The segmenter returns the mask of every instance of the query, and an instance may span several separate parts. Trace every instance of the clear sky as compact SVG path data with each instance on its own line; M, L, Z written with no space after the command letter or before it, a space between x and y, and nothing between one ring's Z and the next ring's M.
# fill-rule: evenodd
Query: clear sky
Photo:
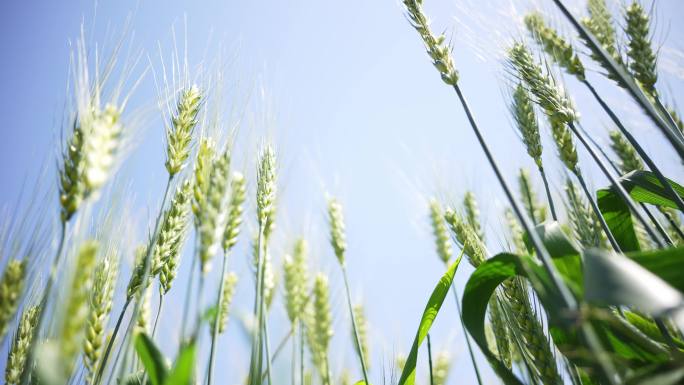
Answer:
M477 193L491 252L498 252L503 244L502 194L475 141L455 94L438 79L414 30L408 24L399 0L310 1L204 1L160 0L76 1L62 2L39 0L29 2L3 1L0 5L0 44L2 48L0 105L4 113L0 146L0 205L13 206L25 180L32 180L45 163L54 164L68 80L70 43L76 40L83 22L87 40L110 45L131 16L130 45L143 52L142 67L151 61L153 67L136 91L132 103L148 107L150 117L135 136L137 143L114 183L129 187L125 203L134 209L138 227L137 242L145 238L149 212L156 209L166 175L163 165L163 127L154 109L156 95L152 72L160 75L158 43L165 58L172 53L174 29L181 49L187 37L189 62L211 76L217 61L225 62L225 110L247 111L236 140L234 168L241 169L253 180L258 144L268 137L278 148L280 183L278 228L272 253L277 265L298 234L310 239L313 263L331 275L336 333L332 341L335 376L346 366L358 373L352 350L342 282L328 242L325 221L325 193L338 196L347 216L348 260L354 298L365 303L372 341L372 382L383 383L383 368L390 372L396 353L408 353L422 309L443 268L435 254L427 217L426 198L433 195L447 202L457 202L467 188ZM519 167L532 167L511 125L506 104L508 79L501 55L511 40L525 35L518 28L522 14L540 4L561 31L573 36L571 28L557 14L550 1L476 0L424 0L435 31L446 31L453 39L456 66L461 74L461 85L511 184ZM684 10L684 4L677 0L657 1L655 40L661 45L660 82L666 100L677 100L684 107L684 27L676 22ZM592 63L590 76L671 178L681 181L684 174L673 153L626 96L598 74L598 67ZM474 380L451 297L434 325L435 349L449 349L455 361L450 383L469 383ZM247 345L235 316L218 352L220 383L240 384L248 368ZM607 118L574 79L563 77L583 116L583 123L605 145ZM230 264L242 277L233 314L249 312L251 300L247 247L250 229L246 229ZM560 195L563 172L553 154L555 150L545 132L545 154L555 194ZM186 252L175 294L163 314L171 318L180 316L182 289L190 261ZM274 345L286 333L284 308L277 303L271 318ZM163 347L170 354L177 333L169 323L162 325ZM587 163L585 170L597 188L606 183ZM461 288L470 269L465 262L456 277ZM287 379L288 359L279 360L276 372ZM576 14L582 13L583 0L570 1ZM57 179L49 173L44 186Z

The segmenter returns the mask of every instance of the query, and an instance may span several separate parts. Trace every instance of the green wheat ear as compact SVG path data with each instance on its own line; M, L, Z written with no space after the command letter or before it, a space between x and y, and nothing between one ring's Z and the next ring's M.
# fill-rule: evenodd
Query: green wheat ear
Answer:
M23 312L12 344L8 356L5 372L5 380L7 385L18 385L20 382L21 375L25 368L29 350L33 340L34 332L38 322L39 310L38 306L31 306Z
M351 335L355 349L359 350L360 349L363 354L365 360L365 364L366 368L370 368L368 359L370 352L369 344L368 339L368 324L363 305L359 304L353 306L353 311L357 326L357 330L361 346L359 347L356 341L353 329L351 331Z
M154 275L158 274L162 292L166 293L170 290L172 281L175 277L178 264L183 245L186 238L189 225L190 208L191 201L192 185L191 181L187 180L180 185L176 191L170 206L165 213L157 241L154 247L153 254L153 261L151 273Z
M585 70L583 65L577 54L574 51L571 45L554 30L546 25L542 15L536 11L525 16L524 20L527 27L533 37L543 46L545 51L563 68L570 74L577 76L579 80L585 80Z
M108 255L99 262L95 270L93 286L92 292L90 293L88 314L86 324L86 336L83 347L84 355L84 364L87 370L86 381L89 384L94 384L95 376L100 363L99 359L102 352L102 348L105 342L105 332L111 309L118 268L116 258Z
M216 154L215 143L211 138L202 138L200 142L199 148L196 156L194 172L193 195L192 209L196 222L199 220L201 212L205 204L206 196L210 181L211 168Z
M455 238L463 248L466 255L469 261L473 267L477 267L485 261L487 252L484 245L474 230L461 215L450 208L445 209L444 219L449 226Z
M209 179L209 183L204 200L204 204L198 218L198 227L200 243L199 250L199 255L201 271L206 274L210 270L211 264L211 260L218 252L221 246L221 242L225 228L226 214L228 202L227 200L230 175L230 151L225 151L212 165Z
M629 39L627 55L630 59L629 66L633 75L642 87L646 93L652 96L657 96L657 92L655 88L655 84L657 80L657 69L656 56L651 46L649 35L649 16L639 2L635 0L627 7L626 14L626 33Z
M307 299L308 294L309 276L307 264L307 244L304 239L300 239L295 242L293 256L286 255L283 264L286 308L289 320L292 323L301 318Z
M165 165L171 177L183 169L189 156L193 130L197 124L197 116L201 102L201 92L197 86L193 85L182 92L180 99L177 106L176 114L172 119L172 126L166 129L167 147L167 160Z
M145 259L147 251L146 246L141 245L136 248L135 253L135 261L132 269L131 274L127 288L127 301L131 301L137 294L140 290L143 284L143 280L145 271ZM148 283L150 282L148 279Z
M446 385L451 368L452 364L452 358L448 351L440 351L435 357L434 363L433 376L433 385Z
M516 123L517 128L520 133L528 154L535 162L538 168L542 167L542 154L543 148L541 142L539 125L529 93L521 83L518 83L513 94L512 102L510 109Z
M618 65L624 66L624 61L618 49L616 34L613 24L612 17L605 0L589 0L587 6L590 16L582 19L581 22L594 36L602 47L612 58ZM614 73L611 66L605 61L601 55L597 54L589 43L585 39L585 44L591 51L591 55L592 59L599 63L606 71L606 76L610 79L617 82L617 84L623 87L625 86L620 77Z
M463 200L463 205L465 212L467 221L470 226L475 232L479 239L483 242L485 240L483 231L482 230L480 222L480 214L477 202L474 194L470 191L466 191Z
M330 228L330 241L338 261L341 265L345 265L346 238L344 221L341 204L335 199L331 198L328 202L328 213Z
M25 283L26 267L26 263L12 258L7 264L0 280L0 339L4 338L10 321L14 318L22 295Z
M443 81L449 85L456 85L459 79L459 75L455 68L453 61L450 54L450 49L446 42L446 36L442 34L438 36L434 35L429 26L429 22L422 9L422 1L418 0L402 0L407 10L409 20L421 37L425 45L428 54L432 60L435 67L439 72Z
M605 247L605 242L603 236L603 232L600 223L596 217L589 203L585 202L579 189L570 179L566 179L565 189L567 200L567 211L571 226L576 239L586 248L593 247Z
M644 167L642 161L638 156L634 148L619 131L611 131L609 134L611 142L611 147L620 160L620 169L623 175L635 170L643 170Z
M270 145L266 145L262 151L257 171L257 192L256 196L257 204L257 217L259 226L263 233L265 240L267 240L273 230L275 221L275 201L277 192L276 175L276 155L274 150Z
M76 258L75 270L69 286L68 296L64 308L62 325L60 330L59 339L61 370L61 378L68 379L74 368L76 359L84 340L88 314L88 300L93 284L93 278L96 262L96 258L99 246L96 241L87 241L80 246Z
M240 232L240 226L242 222L243 209L243 205L246 195L246 181L243 175L237 171L232 174L229 208L228 213L228 218L223 237L223 248L226 253L232 249L237 242L237 238Z
M435 241L436 250L439 257L445 264L450 260L452 252L451 243L448 235L448 231L445 223L441 205L433 198L429 200L430 220Z
M540 223L545 221L547 217L547 207L539 203L532 183L530 174L528 170L524 168L520 168L518 175L518 185L523 204L527 212L536 223Z
M498 358L503 362L506 367L511 368L512 355L511 352L512 343L510 333L507 327L496 296L491 296L489 303L489 317L492 330Z
M222 300L219 306L217 315L218 319L218 333L222 334L226 329L230 312L230 307L238 280L238 276L233 272L231 272L226 274L223 278L224 283L223 286Z
M320 374L326 378L329 376L328 356L328 352L330 341L333 335L332 318L332 313L329 300L329 290L328 277L322 273L318 273L315 278L313 290L313 303L309 306L307 320L307 338L314 363Z

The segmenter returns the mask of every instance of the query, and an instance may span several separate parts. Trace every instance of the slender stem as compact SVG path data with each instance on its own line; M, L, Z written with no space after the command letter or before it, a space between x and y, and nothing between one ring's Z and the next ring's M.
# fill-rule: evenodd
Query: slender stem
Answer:
M545 171L541 165L539 169L540 174L542 178L546 193L552 217L554 221L558 221L558 219L553 201L547 178Z
M264 318L263 326L264 338L265 351L266 361L266 370L268 382L269 385L273 385L272 377L270 353L270 344L267 317L268 310L267 309L263 316Z
M292 340L292 344L291 342L292 347L291 360L291 381L292 385L296 385L296 372L297 364L296 366L297 356L297 340L296 336Z
M619 78L621 83L625 85L627 90L636 102L640 105L649 117L666 137L682 159L684 156L684 143L674 133L662 117L656 110L641 89L621 65L617 64L613 58L605 50L592 34L582 25L566 7L561 0L553 0L557 6L578 32L582 39L589 44L591 49L596 55L600 56L602 61L608 65L608 70Z
M194 340L198 340L199 333L201 329L202 321L202 304L201 306L202 298L202 293L204 288L205 280L206 280L205 273L201 271L201 267L200 266L199 277L199 282L197 295L196 299L197 307L197 313L196 322L194 330L192 334Z
M642 224L649 235L655 241L658 246L662 248L664 245L651 226L638 209L629 195L624 188L615 177L607 168L605 164L587 141L586 137L579 131L573 123L567 124L590 154L594 160L598 165L603 173L610 181L613 187L621 197L638 221Z
M430 385L434 385L433 368L432 356L431 341L430 335L428 332L427 337L427 343L428 355L429 373Z
M150 240L147 246L146 256L144 260L141 290L145 290L149 285L151 261L153 250L158 238L160 230L160 226L164 212L165 207L168 199L174 177L173 175L169 175L166 185L160 209L155 222L153 236ZM124 334L124 342L130 343L131 339L129 337L133 333L135 322L130 322ZM131 318L133 320L137 320L140 311L142 300L136 300ZM122 368L126 368L130 358L130 355L127 349L124 359L124 362ZM126 347L122 345L121 349Z
M227 250L224 251L222 266L222 271L217 298L215 305L216 313L213 324L209 363L207 375L207 384L211 385L213 378L213 370L215 362L215 354L219 331L220 313L220 307L223 300L223 294L225 281L225 277L227 269Z
M351 295L348 281L348 277L345 264L341 264L345 286L348 305L352 323L352 327L354 334L356 344L357 352L360 362L365 383L365 384L369 384L366 363L357 326L356 318L353 311L353 307L351 299Z
M617 252L621 252L621 249L618 244L604 218L595 200L593 195L588 188L585 181L583 175L577 168L574 172L587 198L590 203L591 207L610 243L612 248Z
M639 202L639 206L642 208L658 231L666 242L671 245L674 244L669 235L651 211L643 202ZM620 175L620 170L603 149L587 132L578 122L578 128L585 134L588 139L598 150L611 167L616 174Z
M620 131L630 143L649 168L655 175L663 186L672 200L673 200L681 211L684 211L684 202L674 189L670 184L667 179L639 143L625 127L612 110L594 88L586 79L583 82L591 92L592 94Z
M304 323L299 320L300 340L299 350L300 356L300 385L304 385L305 376L304 369L304 357L305 335L305 328Z
M263 232L263 226L260 222L257 239L257 258L256 281L254 307L253 311L255 316L256 326L253 330L251 352L249 379L249 385L256 385L261 383L260 374L261 374L262 346L261 336L262 330L261 324L262 298L262 288L264 256L262 254Z
M459 318L464 334L466 344L472 364L477 380L479 385L482 385L481 377L477 363L475 357L471 342L463 320L460 303L457 290L453 282L451 286L455 301Z
M653 99L654 99L656 106L661 112L665 119L670 125L671 129L678 135L680 139L684 140L684 134L680 130L675 121L673 117L662 102L658 95L655 95Z
M132 299L127 298L125 302L118 318L111 336L100 361L98 371L95 380L94 384L99 384L106 366L107 361L114 343L127 309Z
M190 313L190 305L192 293L194 286L194 276L195 278L194 269L197 262L197 258L193 256L191 263L190 270L190 274L188 284L184 301L183 314L180 331L180 340L181 342L185 340L185 336L189 313Z
M38 342L38 337L45 318L47 305L54 282L56 278L60 260L63 253L66 238L67 228L67 222L63 220L60 223L60 232L58 246L50 270L48 280L38 307L38 320L32 332L32 338L28 353L26 362L22 371L20 381L21 385L28 385L30 372L34 365L35 355L35 348Z
M488 161L523 228L527 233L534 248L553 284L559 292L563 306L574 312L579 310L578 303L564 282L555 268L548 252L543 245L539 236L515 199L484 139L476 123L468 105L458 85L454 85L454 89L468 118L469 122ZM597 335L592 326L586 323L582 323L581 328L589 347L593 352L599 361L600 366L610 384L618 384L619 377L613 364L603 350Z
M154 340L156 333L158 322L159 321L161 312L162 312L164 300L164 297L161 286L159 292L159 307L158 307L153 326L152 333L152 339Z

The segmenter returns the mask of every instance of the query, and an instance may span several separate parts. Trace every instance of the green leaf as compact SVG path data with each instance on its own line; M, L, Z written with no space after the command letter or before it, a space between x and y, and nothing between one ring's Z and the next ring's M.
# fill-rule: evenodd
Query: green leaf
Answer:
M647 251L636 253L628 253L627 256L628 257L646 269L655 274L673 287L684 293L684 245L680 247Z
M153 341L145 332L141 333L137 333L135 339L135 348L138 355L146 370L152 385L160 385L164 384L168 374L168 370L165 358Z
M639 251L641 248L635 230L632 215L627 205L621 197L612 189L603 189L597 191L597 203L602 215L621 250L625 252L634 251Z
M418 349L427 335L442 305L445 298L449 292L456 270L459 265L463 255L463 250L458 258L453 262L437 284L430 297L421 318L418 330L399 381L399 385L415 385L415 380Z
M684 301L684 295L655 274L623 255L592 249L585 252L585 300L606 305L634 307L657 317L669 314L674 311L674 320L680 327L684 326L684 318L681 306Z
M195 360L196 350L196 344L192 341L191 343L183 347L180 352L177 359L164 384L165 385L187 385L191 384Z
M654 174L648 171L634 171L621 177L620 180L621 185L627 190L632 198L639 202L647 203L659 206L664 206L678 209L676 203L671 199L669 194ZM669 179L667 179L669 183L680 197L684 198L684 187Z

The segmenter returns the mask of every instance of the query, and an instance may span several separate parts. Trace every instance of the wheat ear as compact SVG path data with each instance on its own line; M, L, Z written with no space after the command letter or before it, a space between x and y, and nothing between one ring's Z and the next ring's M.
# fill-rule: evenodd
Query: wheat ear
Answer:
M31 306L23 312L12 344L8 356L5 372L5 380L7 385L18 385L20 381L22 372L25 370L29 349L32 343L34 335L34 330L37 325L39 313L39 309L35 306Z
M197 115L199 111L202 97L201 91L197 86L193 85L183 91L177 105L176 113L172 120L172 125L166 129L167 151L167 160L165 164L169 175L173 176L182 170L185 165L190 153L190 147L193 131L197 123Z
M26 269L26 265L25 261L11 259L7 264L0 280L0 339L3 339L7 331L9 323L14 317L22 296L25 283Z
M94 276L93 289L90 295L89 304L89 310L86 323L86 336L83 347L84 353L84 362L87 371L86 378L86 384L94 384L95 377L98 367L103 345L105 341L105 331L111 310L113 297L117 274L117 261L108 255L99 262L96 268Z

